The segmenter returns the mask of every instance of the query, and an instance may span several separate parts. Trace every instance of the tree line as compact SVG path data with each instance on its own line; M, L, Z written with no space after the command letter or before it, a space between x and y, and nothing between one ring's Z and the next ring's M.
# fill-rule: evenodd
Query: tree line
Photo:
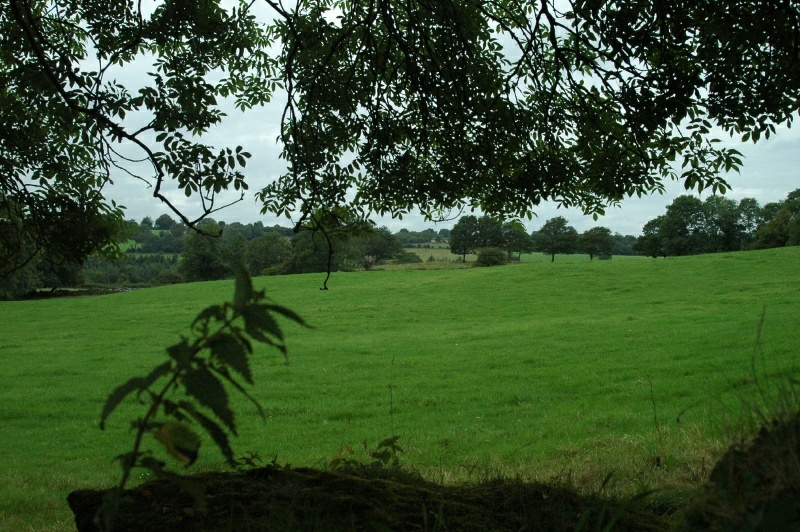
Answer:
M771 248L800 245L800 189L796 189L781 201L767 203L762 207L754 198L744 198L738 202L734 200L715 195L709 196L704 202L695 196L683 195L678 197L667 207L666 213L647 222L634 246L635 251L639 254L655 258L661 257Z
M800 188L781 201L767 203L762 207L753 197L737 201L714 194L704 200L688 195L679 196L666 208L666 213L648 221L639 237L614 233L607 227L592 227L581 234L561 216L548 219L539 229L529 233L519 220L503 220L490 216L462 216L452 229L413 231L402 229L395 233L368 223L329 232L327 239L319 231L301 230L276 225L269 227L260 222L246 224L208 219L193 229L165 214L153 219L147 216L139 222L127 220L118 229L127 241L126 252L112 257L96 253L81 261L65 260L58 249L45 249L13 274L0 280L0 298L8 299L23 296L41 287L56 288L82 286L141 286L221 279L233 275L229 265L235 260L244 262L252 275L269 275L367 269L388 260L404 263L421 261L418 255L403 248L447 242L451 252L465 261L467 255L490 249L501 250L504 259L495 253L485 259L491 264L513 260L526 253L541 252L551 256L553 262L558 254L586 253L591 259L634 254L657 257L769 248L800 244Z
M522 254L537 251L550 255L553 262L556 254L587 253L592 261L595 256L607 258L614 254L621 255L633 255L632 245L635 240L634 236L624 236L617 233L612 234L611 230L605 227L594 227L581 234L561 216L547 220L540 229L529 234L522 223L518 220L503 221L490 216L477 217L469 215L461 217L451 231L449 245L452 253L458 255L465 261L467 254L478 253L481 249L496 248L503 250L507 255L507 260L512 260L514 252L520 259Z
M326 237L322 231L299 230L277 225L269 227L260 222L246 224L208 219L193 229L164 213L157 218L145 217L140 221L126 220L120 229L126 242L124 252L111 257L96 253L81 261L64 261L46 249L0 284L0 298L8 299L26 296L37 289L74 287L145 286L222 279L234 275L229 266L235 261L244 263L251 275L271 275L366 269L390 260L396 263L422 262L421 257L406 248L449 243L450 250L464 261L467 254L486 248L500 248L507 259L537 250L553 254L586 251L591 256L611 254L632 254L631 243L634 238L611 234L607 228L595 228L580 236L561 217L548 222L542 229L530 235L519 220L502 222L492 217L463 216L453 229L411 231L404 228L395 233L369 223L329 230Z

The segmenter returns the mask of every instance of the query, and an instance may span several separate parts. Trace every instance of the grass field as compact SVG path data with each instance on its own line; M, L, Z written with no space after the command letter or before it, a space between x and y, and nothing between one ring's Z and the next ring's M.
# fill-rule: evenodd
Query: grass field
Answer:
M466 264L461 263L462 256L453 254L447 244L430 244L429 247L416 247L406 248L406 251L415 253L422 259L423 263L399 265L395 266L378 266L377 269L439 269L468 267L475 262L477 254L466 254ZM551 262L551 256L543 253L522 254L520 262L526 263L533 262ZM572 254L568 255L557 255L554 262L590 262L589 256L585 254ZM634 260L647 260L646 258L637 256L614 256L613 260L621 261ZM520 257L514 252L513 256L514 262Z
M269 413L265 424L245 400L236 402L241 436L233 442L238 455L254 450L267 461L321 467L337 456L361 458L381 440L396 433L404 450L401 461L437 481L477 480L499 474L546 478L555 476L596 487L611 470L621 490L701 481L743 410L739 398L752 398L751 358L762 312L766 308L757 368L775 382L796 371L800 307L800 247L775 250L655 260L525 262L501 267L427 271L395 270L335 274L322 292L322 274L255 279L273 300L305 316L313 330L286 324L290 365L277 354L260 348L254 361L257 384L254 394ZM134 403L116 411L104 433L96 425L108 391L132 376L143 375L164 358L164 347L175 342L201 308L231 298L233 281L168 286L104 296L0 303L0 352L5 368L0 376L1 530L68 530L73 527L65 496L75 488L108 486L117 481L118 466L110 460L130 447L129 421L139 413ZM206 441L196 468L221 468L220 454Z

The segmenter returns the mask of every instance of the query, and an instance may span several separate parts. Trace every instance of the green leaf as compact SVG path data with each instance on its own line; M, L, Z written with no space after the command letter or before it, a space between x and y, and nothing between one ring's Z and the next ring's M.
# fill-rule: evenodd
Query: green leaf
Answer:
M263 305L267 311L277 313L307 328L311 328L311 326L306 323L305 320L292 310L282 306L269 304Z
M181 381L185 387L188 395L195 399L201 405L209 409L235 434L237 434L234 419L234 414L229 407L227 391L218 378L213 375L207 368L202 367L187 371L182 377Z
M193 322L193 326L199 322L212 318L214 318L218 321L224 321L225 317L225 311L223 306L219 305L214 305L206 308L199 313Z
M235 287L233 305L235 310L241 313L248 304L253 299L253 290L252 281L246 269L241 263L237 261L232 266L235 276Z
M108 417L115 409L130 393L147 389L156 380L169 372L171 368L171 362L165 362L154 369L150 374L143 378L139 377L132 378L125 383L121 385L109 394L101 414L100 428L104 430L105 426L105 422Z
M197 458L201 441L196 432L186 424L177 422L168 422L161 425L157 430L153 431L154 436L165 448L169 454L179 460L183 465L188 466L192 464Z
M221 334L212 340L210 344L211 352L215 356L226 365L230 367L242 376L248 383L253 384L253 376L249 365L248 352L245 346L232 335L228 334Z
M231 374L227 370L227 368L213 368L213 370L233 386L247 398L251 401L256 408L260 417L264 420L266 419L263 409L256 399L250 395L244 387L235 380L233 378Z
M232 449L230 445L228 435L216 422L194 409L189 409L188 412L203 428L209 435L219 448L229 465L235 466L235 460Z
M260 342L275 346L284 351L283 346L277 345L274 340L266 336L269 335L282 342L283 339L282 332L276 320L271 316L267 310L267 305L257 304L252 304L245 307L242 313L245 323L245 329L246 333L256 340Z
M175 360L179 367L183 368L189 366L192 358L195 353L195 349L191 346L185 338L181 342L167 348L167 352L170 357Z

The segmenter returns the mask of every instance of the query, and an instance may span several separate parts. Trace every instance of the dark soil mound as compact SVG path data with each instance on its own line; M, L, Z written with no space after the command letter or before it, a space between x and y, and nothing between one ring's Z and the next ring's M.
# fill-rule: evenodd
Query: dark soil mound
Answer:
M763 427L752 443L732 446L715 466L705 487L687 512L686 530L736 530L795 531L800 530L800 411L791 417L773 422L770 427Z
M240 473L211 473L194 476L205 488L205 512L199 511L192 497L181 492L174 482L166 480L153 481L127 492L130 501L121 506L114 531L150 530L168 531L245 530L457 530L462 531L511 530L515 531L596 530L665 530L665 519L639 506L635 508L597 497L584 497L564 488L507 480L458 487L438 485L401 471L366 467L345 472L329 472L303 468L293 469L269 466ZM79 531L98 530L94 520L105 491L82 490L71 493L68 498Z

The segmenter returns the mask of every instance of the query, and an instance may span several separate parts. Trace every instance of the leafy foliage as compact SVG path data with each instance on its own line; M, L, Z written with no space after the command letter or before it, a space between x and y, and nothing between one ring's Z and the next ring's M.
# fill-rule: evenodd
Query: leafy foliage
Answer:
M501 265L507 262L506 254L502 249L494 247L482 248L478 250L476 262L476 266L484 266L484 267Z
M767 204L762 208L754 198L744 198L738 202L715 195L709 196L705 201L686 195L678 197L668 206L665 214L647 222L643 229L643 235L636 241L635 248L638 253L652 257L671 256L780 247L800 244L800 188L788 194L784 201Z
M580 248L590 256L592 261L595 255L611 255L616 243L610 229L600 226L594 227L584 232L580 239Z
M179 268L186 281L201 281L223 279L230 273L223 254L223 245L220 239L213 235L219 235L219 228L217 224L212 222L203 222L200 227L203 232L191 233L187 234Z
M509 260L511 260L512 253L517 252L521 256L522 253L529 253L534 251L534 244L527 232L525 228L519 220L513 220L503 223L502 228L503 247L508 253Z
M301 3L293 10L278 8L275 29L281 43L281 74L288 93L282 136L288 173L259 193L266 211L311 213L315 205L341 205L346 190L355 188L354 210L401 214L417 207L432 218L451 208L478 206L484 213L526 215L543 199L582 208L588 213L600 213L625 197L662 189L663 179L681 179L687 187L723 191L728 187L719 173L739 168L741 155L707 137L713 126L754 141L774 132L776 123L791 122L799 106L800 72L796 55L798 4L742 1L711 6L686 2L520 2L512 0L472 0L458 3L333 1Z
M295 217L297 226L324 231L327 216L364 220L372 213L400 215L418 208L431 219L471 206L499 218L530 216L543 199L597 214L627 197L661 190L665 179L680 179L688 189L727 190L722 173L740 168L741 154L710 137L713 128L755 142L774 133L777 124L791 124L800 106L800 67L797 50L799 4L748 0L720 3L665 2L469 0L463 2L316 0L298 2L292 9L268 0L269 17L259 22L251 2L161 0L147 10L132 2L109 5L91 1L11 0L0 5L0 75L4 89L0 95L0 190L3 276L25 265L43 248L73 261L99 250L118 251L115 224L122 221L122 207L105 200L102 189L118 173L134 175L153 187L152 193L190 228L228 202L227 190L240 199L249 188L243 172L250 154L242 146L217 148L203 143L203 135L225 118L220 105L226 100L243 110L266 103L278 93L286 98L278 134L287 171L257 194L264 211ZM169 183L200 202L201 215L191 220L163 192ZM130 65L151 65L136 87L117 82L117 74Z
M115 172L131 173L153 187L153 194L190 226L219 207L218 194L230 188L239 193L248 189L241 171L250 155L240 147L215 149L200 142L198 137L222 120L219 101L230 96L242 110L268 101L275 86L270 80L275 63L264 51L269 42L268 33L254 18L246 1L225 8L215 1L189 3L178 0L159 2L150 10L135 2L13 0L0 4L0 34L4 36L0 54L0 200L0 222L13 224L0 243L1 275L23 266L44 248L57 257L76 262L95 251L117 252L119 241L115 228L122 220L122 207L106 200L102 192ZM199 196L203 214L192 222L161 192L167 180L174 180L186 196ZM125 87L116 78L127 65L151 63L148 75L137 77L137 87Z
M450 250L454 254L462 255L462 260L466 261L466 254L474 252L477 248L478 222L477 218L471 215L467 215L460 218L451 231L449 243Z
M187 467L197 459L202 440L195 427L201 427L217 446L231 467L238 466L230 444L229 434L237 435L235 414L230 406L228 388L234 388L252 401L260 415L264 417L263 407L246 391L245 385L253 385L254 381L248 357L253 353L253 341L270 345L286 355L284 336L274 316L281 316L302 325L304 321L289 309L264 302L264 291L254 291L250 277L242 266L236 268L236 280L233 302L209 307L200 312L192 325L192 338L185 337L167 349L169 360L159 365L145 376L132 378L110 393L102 410L100 427L104 428L109 417L122 402L132 395L146 408L146 413L132 422L135 435L133 450L117 457L122 466L123 474L115 493L118 498L126 485L134 468L145 468L160 476L176 476L167 471L165 463L157 458L152 450L145 450L145 436L150 432L168 453ZM106 519L112 519L118 500L106 505Z
M568 221L563 217L559 216L554 218L547 220L541 228L533 235L535 249L551 256L551 261L555 261L555 254L572 254L577 248L579 240L579 236L577 232L573 227L568 225Z

